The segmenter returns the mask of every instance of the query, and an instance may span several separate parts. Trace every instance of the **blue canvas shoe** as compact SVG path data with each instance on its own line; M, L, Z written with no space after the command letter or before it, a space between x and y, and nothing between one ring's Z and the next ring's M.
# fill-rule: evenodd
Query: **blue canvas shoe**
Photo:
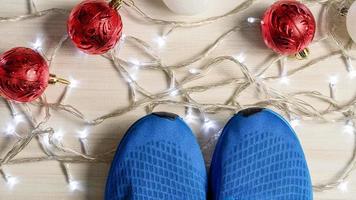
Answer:
M303 151L301 146L295 133L286 120L279 115L272 111L267 109L252 108L241 111L232 118L225 127L218 141L212 160L209 177L209 199L218 200L313 200L311 179Z
M168 113L154 113L143 118L136 122L127 132L120 144L111 166L107 182L105 196L105 200L206 200L207 177L203 157L195 137L189 127L176 115Z

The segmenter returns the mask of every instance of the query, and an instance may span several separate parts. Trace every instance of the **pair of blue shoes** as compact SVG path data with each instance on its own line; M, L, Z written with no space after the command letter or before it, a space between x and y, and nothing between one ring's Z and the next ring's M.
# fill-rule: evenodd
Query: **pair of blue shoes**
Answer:
M211 164L209 178L207 175L202 154L198 144L191 130L181 118L176 115L168 113L153 113L137 121L127 132L119 146L111 167L106 185L105 200L204 200L208 199L219 200L311 200L313 195L309 172L302 148L293 130L281 116L268 109L252 108L241 111L231 118L223 130L216 147Z

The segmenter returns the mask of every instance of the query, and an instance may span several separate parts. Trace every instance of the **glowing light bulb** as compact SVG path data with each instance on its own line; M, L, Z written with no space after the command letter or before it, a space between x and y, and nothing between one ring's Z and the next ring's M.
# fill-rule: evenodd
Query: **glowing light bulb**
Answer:
M139 60L135 59L130 59L130 61L129 61L132 66L136 68L138 68L141 64Z
M76 48L75 53L77 54L75 55L81 58L87 58L88 56L89 55L84 52Z
M167 38L163 36L159 36L155 38L155 42L157 43L158 47L160 47L160 48L166 45L166 40Z
M43 145L48 148L50 147L49 136L48 134L45 134L41 136L40 140Z
M69 79L70 83L69 87L72 88L77 88L79 85L79 81L71 77Z
M300 120L298 119L293 119L290 123L293 128L297 128L296 127L300 126Z
M338 189L342 192L344 193L348 191L348 182L346 181L344 182L343 182L338 185Z
M282 84L287 85L291 84L290 83L290 79L286 76L283 76L282 79L281 77L279 82Z
M241 63L244 63L246 59L246 55L244 53L240 53L237 55L233 57Z
M334 75L329 77L329 81L330 85L334 85L332 86L336 85L339 79L337 75Z
M126 82L130 84L133 82L130 78L125 78ZM133 79L135 78L130 77Z
M196 119L198 119L198 117L194 115L194 112L192 108L188 108L186 116L184 117L185 119L185 121L190 122L195 122Z
M141 62L139 60L135 59L130 59L129 63L131 66L130 70L129 68L129 73L132 80L137 81L138 77L139 67L141 66Z
M247 20L247 22L252 24L256 22L259 22L261 20L258 18L252 17L248 17Z
M10 189L11 189L16 185L19 183L19 179L15 177L9 176L6 177L6 182Z
M170 92L170 96L172 96L173 97L178 95L179 93L179 91L175 89Z
M136 73L132 73L131 75L131 79L134 81L137 81L138 79L138 77Z
M5 134L9 136L15 135L16 133L16 127L11 123L9 124L8 124L5 130Z
M14 121L16 125L21 123L25 121L25 117L24 116L20 114L16 114L14 117Z
M43 41L44 40L40 37L37 37L34 43L31 43L30 46L34 49L38 50L42 49Z
M207 133L211 131L213 131L217 129L217 125L215 121L209 119L205 119L204 122L203 126L202 127L204 132Z
M192 68L188 70L190 71L189 72L192 74L198 74L202 71L200 69Z
M60 130L56 132L53 134L53 139L57 141L58 142L59 142L63 139L64 133Z
M80 131L78 131L79 137L81 139L86 139L88 137L89 133L89 128L86 128Z
M255 78L259 81L263 81L265 79L265 75L263 74L260 75Z
M355 130L355 129L352 122L350 121L344 126L343 131L343 132L351 135L354 134Z
M71 191L77 191L82 189L81 186L80 182L79 181L71 180L69 182L69 187Z

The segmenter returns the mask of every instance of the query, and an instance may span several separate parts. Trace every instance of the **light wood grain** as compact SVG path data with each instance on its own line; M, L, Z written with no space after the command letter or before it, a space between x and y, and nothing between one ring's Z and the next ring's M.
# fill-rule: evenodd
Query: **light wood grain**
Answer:
M91 119L120 107L127 106L129 92L124 81L116 72L108 61L99 56L87 56L79 53L68 40L60 51L51 71L63 77L72 77L80 81L79 87L72 91L66 102L79 109ZM84 185L85 191L70 192L58 162L44 162L22 165L6 166L4 170L20 179L20 183L12 190L8 189L4 181L0 178L0 199L15 200L25 199L30 200L46 199L67 200L102 199L109 164L71 164L70 168L72 175ZM328 180L340 171L352 154L353 146L353 136L342 133L342 124L318 124L314 122L303 122L296 130L304 148L314 182L318 183ZM191 29L182 29L175 32L170 36L166 47L160 50L165 63L171 64L196 55L214 41L218 36L249 16L260 17L266 7L272 2L264 0L242 13L213 24ZM28 46L38 38L43 40L45 52L50 51L66 31L66 16L55 14L44 17L15 23L0 23L0 53L16 46ZM331 75L337 74L340 78L337 88L337 99L344 102L355 95L356 83L355 79L348 79L343 61L338 59L321 63L292 77L290 85L286 87L277 82L269 82L271 86L286 92L309 90L319 90L327 95L329 91L327 79ZM231 37L210 56L245 54L247 64L253 72L260 67L271 53L264 45L259 31L240 31ZM116 146L127 129L133 122L145 114L144 109L140 108L124 116L110 120L99 126L92 129L89 138L89 152L93 154L103 152ZM224 13L242 0L214 0L212 6L202 15L191 17L176 16L168 10L160 0L137 0L138 5L153 16L166 19L179 19L186 20L197 19ZM126 9L122 13L125 34L136 36L153 44L153 38L160 34L164 27L147 23ZM82 129L84 125L66 114L53 112L50 125L65 132L64 144L80 149L76 137L76 131ZM148 70L139 73L139 82L149 91L157 92L165 89L167 85L163 75L156 71ZM333 190L322 193L315 193L315 200L349 200L356 198L356 171L349 180L348 191L344 193L338 190ZM213 69L208 76L193 84L197 85L242 75L240 71L228 63L223 63ZM23 14L28 12L27 0L1 0L0 16L10 16ZM193 95L199 102L222 103L232 91L232 88L220 88ZM70 10L79 0L36 0L40 10L56 7ZM11 118L5 103L0 100L0 130L4 129ZM312 58L331 51L334 46L330 43L312 46ZM120 53L127 58L142 58L141 52L129 45ZM38 144L34 141L19 157L41 155ZM3 156L14 140L0 135L0 155ZM62 90L61 86L52 86L47 91L48 99L54 101ZM232 113L222 113L213 117L222 127ZM243 104L255 99L255 90L239 98ZM201 143L206 142L208 136L201 133L198 125L192 125ZM183 113L181 109L161 105L157 110L173 111ZM318 17L320 12L319 6L311 6L313 11ZM288 63L292 67L300 65L300 62L293 61ZM276 73L279 67L275 66L271 73ZM317 37L326 34L319 31Z

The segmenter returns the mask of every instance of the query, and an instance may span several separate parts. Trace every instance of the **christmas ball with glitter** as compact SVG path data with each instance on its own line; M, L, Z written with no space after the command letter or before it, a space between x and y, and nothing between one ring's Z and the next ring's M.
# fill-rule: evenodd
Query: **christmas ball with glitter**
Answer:
M21 102L29 102L39 97L44 92L48 85L49 79L49 72L48 65L44 58L37 52L31 49L22 47L18 47L10 50L4 53L0 57L0 95L10 100Z
M310 10L303 4L297 1L293 0L281 0L274 3L271 7L267 9L264 15L263 19L261 23L263 39L267 46L279 54L288 55L296 54L304 50L310 44L313 39L315 34L316 24L314 17Z
M68 20L67 27L68 34L76 47L88 54L102 54L115 47L121 36L123 27L121 18L117 10L117 6L115 6L119 0L113 0L110 4L104 0L85 0L76 6L71 12Z

